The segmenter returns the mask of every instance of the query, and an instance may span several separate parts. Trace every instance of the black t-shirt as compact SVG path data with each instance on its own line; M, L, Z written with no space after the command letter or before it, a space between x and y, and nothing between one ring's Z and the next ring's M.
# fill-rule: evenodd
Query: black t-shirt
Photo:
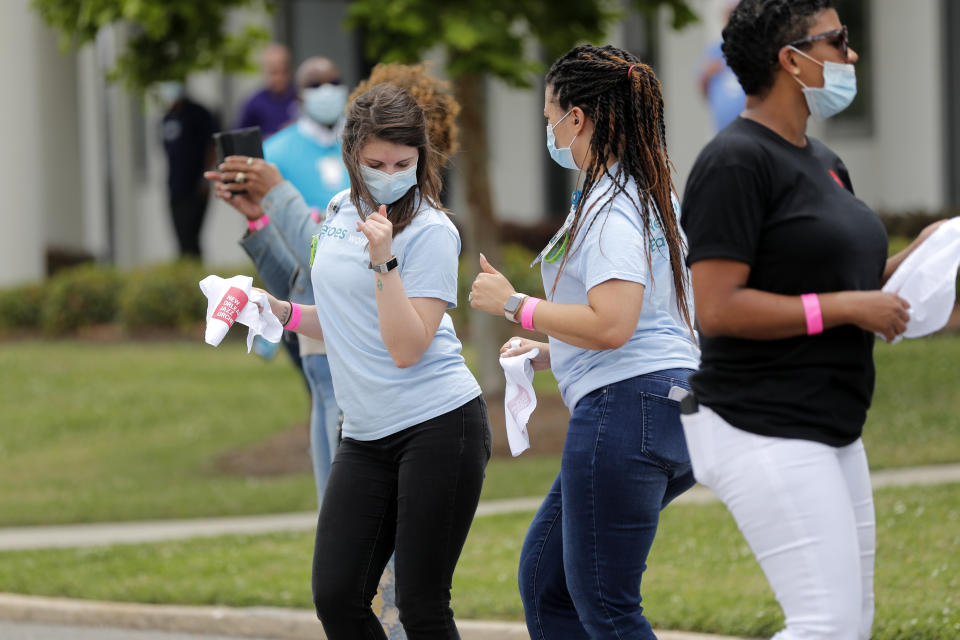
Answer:
M168 189L172 197L196 194L203 184L202 175L206 165L208 149L211 143L213 133L217 130L216 120L206 108L188 98L184 98L176 103L163 117L162 128L163 141L168 161Z
M751 266L747 287L785 295L879 289L889 247L885 229L876 215L854 195L847 170L838 157L819 141L809 137L807 146L799 148L755 121L739 118L702 149L689 176L682 207L682 224L689 242L688 264L707 259L733 259ZM842 325L817 335L765 341L723 337L702 337L702 365L690 382L699 400L737 428L764 435L806 439L836 446L848 445L860 436L874 388L873 334L852 325Z

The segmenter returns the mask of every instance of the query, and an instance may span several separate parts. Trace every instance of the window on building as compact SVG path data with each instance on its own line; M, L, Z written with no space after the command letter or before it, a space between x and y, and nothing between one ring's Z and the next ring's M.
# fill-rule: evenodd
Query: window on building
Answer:
M960 43L955 36L960 30L960 4L952 0L943 0L943 73L945 90L944 123L946 134L946 177L947 201L950 206L960 209L960 78L956 72L960 59Z

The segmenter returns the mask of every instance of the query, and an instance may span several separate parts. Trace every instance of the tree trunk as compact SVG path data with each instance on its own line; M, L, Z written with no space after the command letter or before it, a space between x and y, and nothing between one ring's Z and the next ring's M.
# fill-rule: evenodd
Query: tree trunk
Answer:
M471 277L480 271L479 254L481 251L495 267L502 265L498 222L493 211L488 164L486 105L486 90L483 75L461 75L453 81L454 93L462 108L460 115L460 138L463 151L462 173L466 192L467 214L465 227L468 264ZM498 360L500 341L499 324L502 320L483 312L471 311L470 322L470 334L476 353L479 381L485 393L500 393L504 387L504 378Z

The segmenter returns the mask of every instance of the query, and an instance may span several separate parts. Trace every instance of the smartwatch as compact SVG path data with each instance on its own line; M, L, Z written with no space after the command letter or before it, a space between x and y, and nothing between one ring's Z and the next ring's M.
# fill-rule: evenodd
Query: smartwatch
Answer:
M389 260L381 264L374 264L371 262L368 263L368 267L378 273L384 274L398 267L398 260L396 256L392 256Z
M510 322L519 323L519 321L515 315L522 305L524 300L528 297L526 294L518 293L513 293L508 299L503 308L504 310L504 315Z

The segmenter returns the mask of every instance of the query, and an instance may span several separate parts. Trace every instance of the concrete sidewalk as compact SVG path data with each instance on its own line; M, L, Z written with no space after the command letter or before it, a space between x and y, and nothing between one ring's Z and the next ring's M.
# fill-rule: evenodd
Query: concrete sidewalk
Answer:
M314 640L323 638L322 629L312 611L271 608L244 608L134 604L0 594L0 620L91 627L107 627L227 636L237 638L269 638L277 640ZM139 543L182 538L292 531L313 531L317 514L307 512L243 517L12 528L0 529L0 550L9 550ZM874 472L871 476L874 487L945 484L960 482L960 463ZM516 640L528 638L525 625L514 622L457 620L463 640ZM481 502L477 517L537 509L541 497ZM745 640L735 638L683 632L658 631L659 640ZM711 492L698 486L677 499L675 503L706 503L716 500Z
M272 608L240 608L133 604L0 594L0 619L13 621L78 626L122 628L226 636L241 638L269 638L273 640L324 640L323 629L312 611ZM523 623L457 620L457 625L463 640L527 640L529 636ZM659 640L748 640L740 638L683 632L657 631Z
M250 516L68 525L0 528L0 551L65 547L80 547L153 542L165 540L240 534L250 535L279 532L313 531L316 524L316 514L311 512ZM960 464L951 464L876 471L870 476L875 489L890 486L930 485L960 482ZM542 497L531 497L481 502L477 512L477 517L506 513L537 510ZM675 500L673 504L700 504L716 501L715 495L704 487L696 486Z

